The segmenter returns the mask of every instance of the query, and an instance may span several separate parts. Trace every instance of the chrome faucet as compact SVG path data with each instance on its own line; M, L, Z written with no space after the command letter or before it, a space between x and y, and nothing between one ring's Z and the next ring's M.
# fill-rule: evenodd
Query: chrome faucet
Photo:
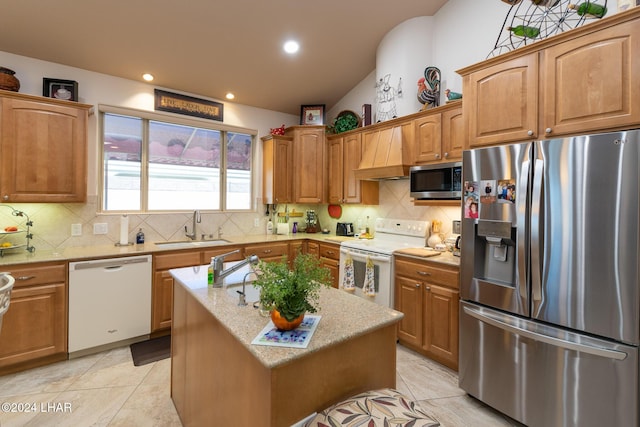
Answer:
M235 250L212 258L213 272L213 287L221 287L224 278L248 264L253 265L258 264L259 260L258 255L252 255L223 271L224 258L228 256L239 252L240 248Z
M197 223L201 223L201 215L199 210L195 210L193 213L192 226L192 231L193 232L189 233L186 225L185 226L185 235L192 240L196 240L197 233L196 230L196 225Z

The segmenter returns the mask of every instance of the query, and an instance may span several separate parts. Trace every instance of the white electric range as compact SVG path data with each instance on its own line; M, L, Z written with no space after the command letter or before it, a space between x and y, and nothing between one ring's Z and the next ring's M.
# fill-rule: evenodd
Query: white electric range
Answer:
M373 239L355 239L342 242L340 248L340 269L339 282L341 289L344 282L346 260L350 257L353 261L355 289L355 294L379 304L393 308L393 279L394 275L393 266L393 252L399 249L415 247L424 247L426 243L426 237L431 224L427 221L381 218L377 218L375 222L373 232ZM367 258L373 262L375 295L370 296L363 293L362 289L365 279Z

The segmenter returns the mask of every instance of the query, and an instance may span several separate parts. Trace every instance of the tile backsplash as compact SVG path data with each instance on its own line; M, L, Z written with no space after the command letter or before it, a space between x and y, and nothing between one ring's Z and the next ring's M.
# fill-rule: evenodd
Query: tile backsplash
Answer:
M14 209L24 212L33 223L31 230L33 237L32 244L38 251L55 250L71 247L115 244L120 238L120 214L97 214L97 197L89 197L88 203L76 204L0 204L0 230L15 224L23 229L28 218L13 215ZM377 217L423 220L441 220L443 238L451 233L452 221L460 219L460 209L455 207L428 207L414 206L409 196L408 180L380 181L380 204L376 206L370 205L343 205L341 218L335 219L330 217L326 205L309 205L289 204L286 209L304 212L309 209L314 209L318 215L320 225L334 233L338 222L365 223L368 215L371 226ZM223 237L265 234L267 219L264 206L259 206L257 212L202 213L198 229L198 240L202 233L216 237L220 228ZM133 242L140 227L145 234L145 240L149 242L185 239L185 225L191 233L192 213L129 214L128 241ZM4 235L4 241L9 241L16 245L25 243L25 233ZM94 234L94 224L107 224L107 234ZM81 236L71 236L71 224L81 224L82 232ZM304 229L304 217L289 219L290 229L294 221L298 221L298 226ZM278 205L277 210L281 212L285 210L285 205ZM278 218L270 212L275 223Z

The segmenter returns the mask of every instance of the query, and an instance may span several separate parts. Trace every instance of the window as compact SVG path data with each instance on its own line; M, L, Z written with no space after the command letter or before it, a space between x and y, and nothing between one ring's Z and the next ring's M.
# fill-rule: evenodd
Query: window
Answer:
M143 212L189 210L250 210L252 206L252 161L254 134L244 131L209 128L162 121L155 118L141 117L104 112L102 116L103 143L102 148L102 211L136 211Z

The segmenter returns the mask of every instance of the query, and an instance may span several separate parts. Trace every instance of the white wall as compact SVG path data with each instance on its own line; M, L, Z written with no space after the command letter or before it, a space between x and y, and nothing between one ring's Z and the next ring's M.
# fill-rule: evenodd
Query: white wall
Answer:
M42 95L42 81L44 77L78 81L79 102L93 105L104 104L150 111L154 111L154 89L158 87L148 83L129 80L58 64L12 54L0 51L0 64L15 71L21 84L20 93L35 95ZM299 123L298 116L213 99L224 104L224 124L257 130L259 137L269 134L269 129L283 125L294 125ZM88 196L97 195L97 150L99 143L96 114L90 118L89 141L89 159ZM194 96L204 98L197 94L189 94ZM169 88L166 90L180 93Z

